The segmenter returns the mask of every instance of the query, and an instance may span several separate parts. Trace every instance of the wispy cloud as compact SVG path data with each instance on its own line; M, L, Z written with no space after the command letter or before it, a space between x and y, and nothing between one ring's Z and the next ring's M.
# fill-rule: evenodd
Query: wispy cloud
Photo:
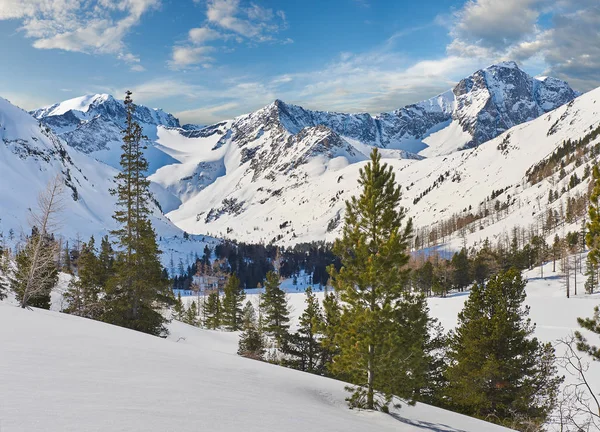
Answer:
M25 36L33 40L33 47L40 49L54 49L86 53L113 54L139 71L141 66L139 57L129 52L124 40L125 36L138 24L143 14L160 5L160 0L58 0L52 1L30 0L1 0L0 5L0 20L21 20L20 30L24 32Z
M190 29L186 40L173 47L173 53L169 64L172 69L183 69L200 64L207 64L214 60L200 55L208 46L207 44L217 41L232 41L238 43L248 42L257 43L272 41L276 40L275 35L288 27L285 12L263 7L254 3L245 4L240 0L206 0L206 19L202 26ZM292 43L291 38L284 38L281 43Z

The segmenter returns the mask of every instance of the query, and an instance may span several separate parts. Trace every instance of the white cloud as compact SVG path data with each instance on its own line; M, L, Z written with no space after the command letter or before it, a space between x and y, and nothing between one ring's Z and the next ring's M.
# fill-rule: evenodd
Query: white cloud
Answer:
M256 43L272 41L277 39L273 36L287 27L286 15L283 11L266 8L254 3L244 3L240 0L206 0L206 21L201 27L193 28L189 31L187 40L174 47L172 57L169 63L171 67L182 68L198 65L202 63L204 67L210 66L200 54L199 48L206 46L209 42L217 40L230 41L239 43L248 42ZM289 37L280 41L285 44L293 42Z
M573 86L579 90L585 91L600 85L600 10L597 0L502 0L469 0L462 9L455 14L454 20L450 25L450 35L454 38L447 48L449 54L464 57L486 58L492 60L511 59L526 63L542 64L545 75L551 75L567 80Z
M212 40L217 39L221 36L220 33L214 30L207 27L202 27L198 28L194 28L189 31L189 39L191 43L198 44L202 44L208 41Z
M152 8L158 7L161 0L1 0L0 5L0 20L14 19L21 20L20 30L29 38L33 39L33 47L40 49L56 49L76 52L89 53L112 54L129 63L139 63L139 58L129 52L124 41L125 36L138 24L143 14Z
M198 47L188 46L174 46L172 54L172 59L170 63L170 66L175 69L187 67L191 65L196 65L200 63L209 63L214 60L205 54L213 50L211 47L203 46Z

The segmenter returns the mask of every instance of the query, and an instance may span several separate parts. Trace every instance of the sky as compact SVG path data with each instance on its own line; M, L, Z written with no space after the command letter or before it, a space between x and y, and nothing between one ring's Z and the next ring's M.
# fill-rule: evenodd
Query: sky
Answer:
M115 0L0 0L0 95L28 110L86 94L109 93L121 98L127 89L133 90L136 103L162 108L180 118L182 123L208 124L256 110L278 98L314 110L375 113L389 111L437 95L478 69L503 60L515 60L531 75L548 75L567 80L575 90L584 91L600 86L600 0L449 0Z

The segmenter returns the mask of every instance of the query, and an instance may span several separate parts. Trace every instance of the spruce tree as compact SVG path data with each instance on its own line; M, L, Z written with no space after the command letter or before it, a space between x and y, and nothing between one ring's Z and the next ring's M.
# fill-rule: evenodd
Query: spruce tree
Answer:
M466 248L462 248L460 252L456 253L452 258L451 262L453 269L452 280L453 286L462 291L471 283L470 264Z
M592 172L594 185L588 201L590 202L588 212L589 216L589 220L587 224L586 243L590 250L587 259L598 268L600 261L600 210L598 201L600 197L600 170L598 165L594 165Z
M222 303L222 316L223 320L222 325L224 325L227 330L234 331L242 329L242 305L245 298L245 292L241 289L239 278L234 274L229 277L229 278L224 288L224 295Z
M189 307L185 312L183 318L183 322L190 325L194 326L198 326L198 307L195 301L192 301L192 302Z
M203 305L204 325L206 328L215 330L219 328L222 324L222 307L220 298L219 294L217 290L214 290L208 294Z
M321 334L321 363L324 367L328 375L332 375L332 366L334 357L339 353L339 348L336 341L337 335L341 330L341 307L335 293L330 293L324 296L323 305L323 316L322 327L318 330Z
M398 320L402 304L405 300L409 256L407 252L412 237L412 220L403 225L406 211L400 207L401 191L391 167L381 163L381 156L375 148L371 155L371 160L359 174L359 184L362 189L361 194L347 202L342 238L335 242L334 251L343 264L340 270L330 267L332 284L339 294L343 304L340 331L335 337L339 350L332 364L333 373L356 384L349 400L350 405L369 409L384 408L389 401L388 384L391 371L403 356L405 349L398 337L400 326ZM374 398L377 390L384 392L386 397L382 403ZM410 389L404 389L401 394L411 394ZM402 325L403 331L411 330ZM423 352L414 354L422 357Z
M107 282L104 299L104 312L102 318L106 322L155 335L163 335L167 333L166 325L167 321L162 312L163 308L173 302L172 294L168 286L168 282L163 276L156 236L150 220L150 201L149 181L145 176L148 166L143 151L145 149L142 128L134 119L135 106L131 97L131 92L127 91L125 101L126 119L120 164L122 169L115 178L117 186L111 193L117 197L117 207L113 217L120 227L111 233L116 239L117 250L112 273Z
M243 325L243 331L240 335L238 346L238 354L242 356L259 360L263 360L266 348L266 341L263 334L256 316L255 310L250 301L247 301L243 311L243 317L242 321Z
M321 359L322 361L320 337L319 333L323 326L323 318L322 311L317 298L312 291L312 287L307 287L305 292L306 296L305 302L306 306L299 319L299 327L297 332L289 335L281 349L286 356L283 363L294 368L312 373L320 373L322 369Z
M257 323L257 319L255 309L249 299L244 306L242 313L242 319L241 323L242 325L242 329L247 329L250 325Z
M173 307L173 318L179 321L183 321L184 316L185 312L185 307L182 301L181 294L179 291L177 298Z
M288 334L289 326L289 309L285 292L280 288L279 275L272 271L267 273L264 285L265 290L261 298L262 306L265 312L265 328L266 332L273 336L279 345L281 346Z
M15 259L16 269L9 277L10 286L16 297L22 307L36 307L44 309L50 309L51 303L51 292L58 282L58 271L55 260L56 244L51 236L42 234L34 227L31 234L27 239L24 246L17 253Z
M600 361L600 346L595 346L586 339L581 332L577 331L575 335L577 342L577 348L578 350L586 353L591 356L593 360ZM578 323L582 328L598 335L600 335L600 307L596 306L594 309L594 314L592 318L578 318Z
M96 255L95 242L93 235L88 242L82 245L81 251L78 261L78 276L71 279L69 286L64 296L68 304L64 311L71 314L92 319L97 319L101 316L100 297L103 287L103 275L99 260Z
M518 270L512 269L492 277L486 285L476 284L458 317L458 326L451 338L448 356L451 362L447 372L448 383L447 400L452 408L466 414L521 430L532 424L542 426L555 406L558 388L563 379L556 376L554 349L550 343L544 344L532 336L535 327L528 317L529 307L524 306L526 283Z

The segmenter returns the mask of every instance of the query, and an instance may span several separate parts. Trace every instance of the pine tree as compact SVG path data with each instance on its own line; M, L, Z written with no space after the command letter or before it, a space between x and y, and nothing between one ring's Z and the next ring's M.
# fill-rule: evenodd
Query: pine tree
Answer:
M242 326L242 329L247 329L253 324L257 324L257 319L255 309L249 299L244 306L242 313L242 318L241 322Z
M247 302L243 310L243 331L240 335L238 346L238 354L242 356L259 360L263 360L266 348L266 342L258 322L256 315L255 310L250 301Z
M239 279L235 274L230 276L224 288L224 295L222 305L222 314L223 320L222 324L230 331L242 330L242 305L245 298L245 293L241 288Z
M179 321L183 321L185 312L185 307L182 301L181 294L180 292L179 292L175 303L173 307L173 318Z
M198 309L197 305L195 301L192 301L192 302L189 307L185 312L183 318L183 322L190 325L194 326L198 326Z
M111 243L108 236L104 236L101 241L100 251L98 257L98 264L100 268L101 273L100 282L99 282L101 286L105 286L108 280L113 274L114 255L114 251Z
M578 350L586 353L591 356L593 360L600 361L600 346L595 346L586 339L581 332L576 332L575 335L577 342L577 348ZM578 324L583 328L600 336L600 307L596 306L594 309L594 314L592 318L578 318Z
M600 262L600 211L598 201L600 197L600 168L595 164L592 171L594 186L589 198L589 221L587 224L586 243L590 250L588 256L588 260L592 262L597 268Z
M110 192L117 197L117 207L113 217L120 226L111 234L115 236L118 248L113 266L113 273L107 281L104 302L104 312L102 318L106 322L155 335L163 335L167 333L166 325L167 321L161 310L173 302L172 293L168 287L168 282L163 276L156 236L149 218L151 211L149 207L151 200L148 181L145 176L148 165L143 153L145 138L141 127L133 118L135 107L129 90L124 101L127 115L123 139L121 161L121 170L116 177L117 188Z
M279 345L281 346L288 334L289 326L289 309L286 294L280 287L279 275L273 271L267 273L264 285L265 291L261 298L265 314L265 328L266 332L273 336Z
M592 294L598 285L598 274L596 265L588 258L586 261L586 268L585 275L588 277L585 283L585 289L588 294Z
M206 298L203 306L204 308L204 326L209 329L218 329L222 324L222 307L220 297L218 291L214 290L215 291L210 292Z
M92 319L97 319L101 316L100 297L103 287L103 275L99 260L96 255L95 242L93 235L88 242L82 245L81 251L78 261L78 277L71 279L69 286L64 296L68 303L64 311L71 314Z
M318 330L321 335L321 353L322 357L321 362L329 376L332 375L332 365L334 357L339 353L339 348L336 341L337 335L341 330L341 307L334 292L325 296L323 302L323 315L322 328Z
M381 163L381 156L375 148L371 155L371 160L359 174L359 184L362 188L361 194L347 202L343 235L335 244L334 251L340 258L342 265L340 270L330 267L331 283L337 291L344 306L340 326L336 339L339 349L332 364L332 370L336 375L348 380L357 386L351 389L354 393L349 399L350 405L372 409L387 406L390 374L403 357L404 349L398 337L400 325L398 318L405 298L409 256L407 251L412 235L412 223L411 219L401 229L406 211L400 207L401 192L391 167ZM375 400L376 389L386 393L385 401L381 404ZM413 393L408 389L403 389L402 395ZM406 325L402 324L403 331L407 331ZM422 356L423 352L414 354Z
M287 355L285 363L290 365L294 368L312 373L320 373L322 369L321 358L322 360L320 337L319 333L323 326L323 317L321 308L317 299L313 292L311 287L307 287L305 292L306 296L305 302L306 306L299 319L299 328L297 332L289 335L282 348L283 353Z
M462 291L469 285L471 281L470 272L470 265L468 256L466 248L462 248L460 252L456 253L452 258L451 263L453 268L452 281L453 285L461 291Z
M16 297L22 307L36 307L44 309L50 309L51 303L51 292L58 282L58 271L54 258L56 250L56 243L50 236L41 234L36 227L27 239L25 244L17 253L15 259L16 268L13 274L9 275L10 286Z
M535 327L528 318L529 308L524 305L526 284L518 270L512 269L491 278L485 286L480 284L475 285L459 316L458 326L451 338L449 356L451 364L447 371L448 385L447 395L451 406L460 412L522 430L530 423L542 427L555 405L559 385L563 379L556 376L554 349L551 344L543 344L532 336Z

